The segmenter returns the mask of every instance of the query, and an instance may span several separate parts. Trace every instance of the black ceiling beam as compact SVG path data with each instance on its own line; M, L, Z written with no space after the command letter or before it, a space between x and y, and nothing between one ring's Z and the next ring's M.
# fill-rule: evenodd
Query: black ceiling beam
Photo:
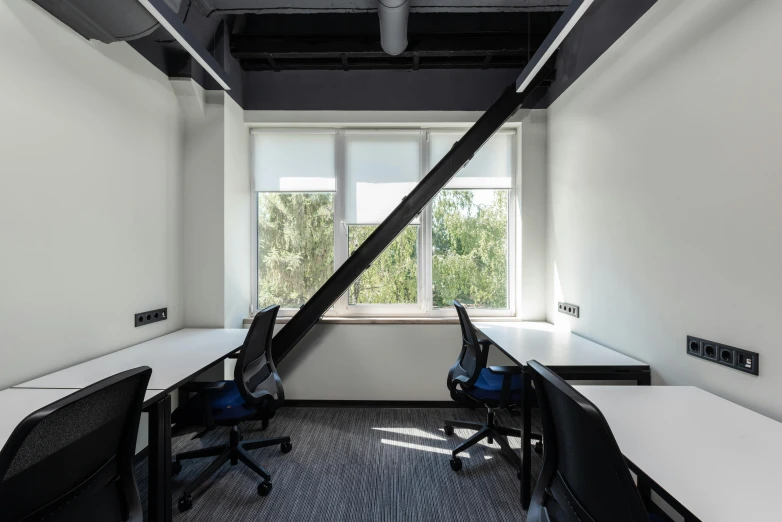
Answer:
M540 81L548 75L548 71L543 71L523 93L516 92L515 83L506 88L499 98L403 200L375 230L314 294L273 338L273 359L278 362L282 360L320 319L323 315L349 287L358 278L421 211L509 118L514 115L527 98L535 91Z
M313 58L328 57L339 58L342 54L372 57L388 56L383 50L378 37L356 37L348 38L336 35L332 38L278 37L234 34L231 39L231 53L237 59L255 59L271 54L278 58ZM470 55L491 51L496 53L509 52L526 54L528 50L527 37L518 35L465 35L408 35L408 48L400 55L411 58L417 53L422 57L447 53Z
M379 60L357 60L351 57L349 63L349 70L414 70L412 71L443 69L521 69L527 65L526 57L514 57L514 59L497 60L495 56L490 63L486 66L484 56L461 60L431 59L425 62L419 60L418 64L413 61L401 62L394 60L383 61ZM268 61L258 60L241 60L242 70L255 72L268 71L292 71L345 70L343 62L338 59L331 61L302 61L296 62L276 61L277 69L271 67Z

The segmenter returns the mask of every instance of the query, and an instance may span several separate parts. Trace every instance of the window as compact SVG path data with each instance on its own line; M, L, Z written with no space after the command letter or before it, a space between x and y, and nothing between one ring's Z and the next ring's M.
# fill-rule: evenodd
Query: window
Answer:
M253 156L253 181L256 194L257 224L256 274L257 278L257 308L262 308L273 303L284 309L297 309L306 302L334 271L334 212L336 181L335 172L335 153L336 131L280 132L255 134Z
M340 264L344 263L422 178L447 152L465 131L417 129L413 130L303 129L254 130L254 182L257 213L257 308L280 303L282 315L291 315L314 294ZM510 315L514 314L515 182L515 132L503 130L497 133L345 292L328 314L351 316L449 316L454 314L452 300L457 299L478 315Z
M452 301L457 298L465 307L477 310L502 310L511 309L509 260L510 256L511 192L513 184L514 160L513 133L501 131L492 138L434 199L432 205L432 309L453 308ZM432 132L430 136L432 165L441 160L462 133L445 132Z

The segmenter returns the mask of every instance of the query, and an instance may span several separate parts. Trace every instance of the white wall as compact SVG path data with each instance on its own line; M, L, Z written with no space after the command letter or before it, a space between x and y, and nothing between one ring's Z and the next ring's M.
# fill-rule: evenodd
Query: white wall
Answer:
M782 421L782 349L779 342L779 317L782 310L782 254L781 153L782 119L782 67L778 66L782 48L782 1L688 0L661 0L557 101L549 110L550 221L549 278L549 316L558 323L569 321L554 309L558 297L581 306L582 318L569 320L574 331L651 364L655 383L696 385ZM685 355L687 333L760 352L761 375L757 378Z
M209 93L208 102L201 113L191 110L186 111L185 125L184 232L184 266L185 326L190 327L222 327L224 318L224 223L223 219L224 207L223 167L224 163L224 110L222 93Z
M448 372L456 361L461 348L460 325L403 325L373 324L353 325L321 324L314 327L289 356L278 365L287 400L442 401L449 401L450 397L446 384ZM490 365L510 365L510 361L494 348L490 353Z
M545 321L547 317L546 270L547 262L547 112L540 110L522 111L521 138L521 243L521 263L519 267L521 279L520 319L530 321Z
M251 298L251 261L253 228L251 219L255 214L251 201L250 162L250 133L244 122L244 111L226 94L225 99L225 145L224 190L225 211L224 216L224 267L224 326L230 328L240 328L244 319L249 315Z
M166 77L125 44L105 45L87 42L28 0L0 0L0 245L0 389L183 327L182 256L182 150L180 115L177 100ZM133 313L168 306L169 320L134 329Z
M209 91L203 110L190 99L184 100L186 106L184 195L185 199L185 325L189 327L221 327L240 328L243 319L249 315L250 296L251 222L251 194L249 165L250 145L249 130L244 123L244 113L232 98L223 92Z

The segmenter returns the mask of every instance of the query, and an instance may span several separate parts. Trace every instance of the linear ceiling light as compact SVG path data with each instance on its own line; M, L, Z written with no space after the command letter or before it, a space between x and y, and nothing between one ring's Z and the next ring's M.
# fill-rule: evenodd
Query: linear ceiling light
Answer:
M567 36L592 4L594 0L573 0L570 5L560 18L530 61L522 72L516 82L517 92L521 92L525 90L548 61Z
M228 78L226 73L219 64L200 44L173 12L160 0L138 0L152 15L185 49L210 75L222 88L228 91L230 87L227 82Z

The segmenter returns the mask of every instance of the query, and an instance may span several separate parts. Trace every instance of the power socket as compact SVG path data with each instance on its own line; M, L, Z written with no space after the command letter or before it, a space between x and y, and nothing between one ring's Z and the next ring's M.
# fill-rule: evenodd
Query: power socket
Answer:
M558 312L566 314L578 318L580 317L580 310L579 306L562 302L558 302Z
M759 354L757 353L723 344L710 341L692 336L687 336L687 354L696 357L738 370L755 376L759 375Z
M159 309L135 314L134 321L135 327L139 327L148 324L156 322L163 321L167 319L167 308L163 308Z

